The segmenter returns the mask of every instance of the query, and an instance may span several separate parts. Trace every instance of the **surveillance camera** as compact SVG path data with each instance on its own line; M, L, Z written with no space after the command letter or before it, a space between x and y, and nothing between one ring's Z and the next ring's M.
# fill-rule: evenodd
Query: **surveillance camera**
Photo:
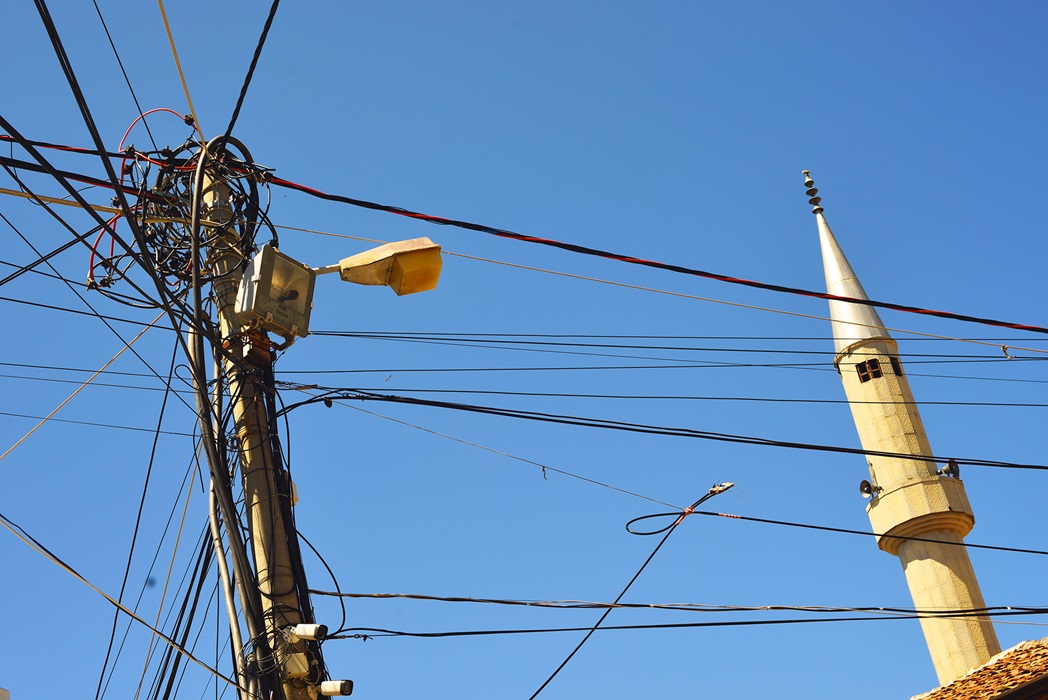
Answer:
M353 688L353 681L349 680L331 680L322 682L319 689L320 694L324 696L347 696L352 694Z
M303 640L321 640L327 637L328 631L327 626L322 624L312 624L302 623L289 628L287 631L294 641Z

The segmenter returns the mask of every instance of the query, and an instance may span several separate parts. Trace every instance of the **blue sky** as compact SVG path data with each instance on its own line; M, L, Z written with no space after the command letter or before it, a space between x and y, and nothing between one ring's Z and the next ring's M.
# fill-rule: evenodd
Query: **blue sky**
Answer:
M802 169L812 169L834 231L872 298L1044 326L1045 32L1047 9L1037 3L463 3L284 3L279 9L234 133L278 176L330 192L728 275L811 289L823 287L816 228L802 187ZM448 252L437 291L410 297L318 279L313 330L389 333L650 336L654 338L517 338L658 348L458 345L320 336L298 341L276 364L281 380L853 448L860 445L835 371L825 302L661 272L326 202L274 187L270 215L276 224L352 238L280 229L281 251L317 267L381 242L429 235ZM624 532L626 521L667 507L506 456L529 460L676 506L687 506L719 480L738 486L707 504L714 511L868 531L859 481L869 476L862 457L558 426L416 406L352 403L292 411L289 446L301 531L322 554L344 591L531 600L612 601L656 544ZM652 697L691 691L714 697L909 697L937 685L917 621L887 620L598 632L539 697ZM99 382L144 388L89 386L55 417L147 429L141 432L50 421L4 459L0 510L106 592L119 592L163 393L142 360L166 376L172 360L173 334L156 329L112 365ZM730 605L910 606L900 565L866 538L694 516L681 525L624 598L625 602ZM1044 465L1039 436L1046 408L999 404L1045 404L1044 336L885 311L881 316L896 334L933 448L942 455ZM528 698L576 645L582 632L431 639L394 637L328 642L324 656L334 676L355 679L357 697ZM75 697L90 697L102 668L113 610L102 598L10 535L2 535L0 591L22 632L0 641L0 682L16 699L39 697L56 668ZM62 282L30 273L0 289L9 329L1 374L0 452L13 444L76 387L120 350L123 343L96 319L9 300L87 309ZM194 457L191 437L161 436L125 598L162 625L206 519L206 495L181 486ZM228 124L269 4L192 2L168 3L169 20L201 127L210 138ZM89 137L32 5L6 8L1 114L29 138L88 147ZM347 626L419 632L588 627L600 611L531 610L465 603L352 599ZM102 136L113 149L138 113L92 6L50 8ZM968 542L1042 550L1043 472L961 466L978 522ZM142 108L188 109L156 4L99 2ZM988 605L1038 606L1046 557L975 550L971 555ZM43 252L64 243L70 234L34 204L3 194L0 212ZM803 614L646 611L613 611L609 625L782 619ZM146 663L149 632L134 624L106 695L132 698ZM1011 617L996 624L1003 647L1045 636L1042 617ZM212 660L225 632L213 604L198 626L201 658ZM177 145L191 134L182 121L159 114L149 122L159 145ZM597 399L460 393L480 391L699 397L687 399ZM5 223L3 262L23 266L36 256ZM53 261L65 278L84 280L87 251L73 248ZM193 667L182 681L179 697L214 696L207 673ZM163 416L164 431L192 433L194 414L176 401ZM149 321L156 313L129 309L96 294L86 297L100 313ZM62 166L103 177L97 158L56 155ZM334 588L321 562L306 554L311 587ZM332 599L316 597L317 617L335 627L342 613ZM76 231L91 227L86 214L62 211ZM35 176L35 191L61 197L58 185ZM87 189L88 201L108 205L109 193ZM137 126L129 141L145 148L149 137Z

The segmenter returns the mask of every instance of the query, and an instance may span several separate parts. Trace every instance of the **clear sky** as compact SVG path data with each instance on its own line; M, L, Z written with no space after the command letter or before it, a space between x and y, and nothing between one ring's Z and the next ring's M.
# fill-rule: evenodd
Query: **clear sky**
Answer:
M234 134L279 176L329 192L737 277L817 290L824 287L814 218L805 198L801 170L812 169L831 226L872 298L1045 327L1046 6L1042 3L562 2L284 2L277 14ZM274 187L270 212L284 252L313 266L327 265L380 241L430 236L448 252L438 290L410 297L319 278L312 329L387 335L383 338L315 336L299 341L277 361L278 379L515 409L854 448L860 446L833 361L826 302L644 268L318 200ZM705 507L746 516L870 531L858 485L868 474L863 457L559 425L418 406L351 402L290 413L290 452L300 530L323 556L343 591L522 600L613 601L658 541L626 533L626 521L690 504L718 481L738 484ZM143 488L164 392L144 362L166 377L172 364L173 334L151 330L54 417L140 430L50 421L1 461L0 510L106 593L119 594L139 503L146 505L124 600L166 630L206 521L206 496L193 469L194 412L170 398L143 502ZM905 698L938 685L915 620L836 621L827 613L622 611L609 615L609 626L815 619L819 622L598 631L539 697L652 697ZM958 458L978 523L968 542L1043 550L1044 471L967 466L964 458L1043 466L1047 336L883 310L897 338L935 453ZM910 606L900 563L863 537L694 515L684 521L635 583L623 602L750 606ZM0 590L9 627L0 644L0 682L15 698L92 697L103 666L114 609L103 598L5 531L0 531ZM578 631L439 638L382 637L329 641L323 648L333 676L354 679L361 698L529 698L583 637ZM27 273L0 289L7 332L0 370L0 452L7 450L124 346L69 289L52 277ZM270 3L167 2L171 28L201 128L209 138L225 130ZM0 113L28 138L83 147L92 144L34 6L23 2L5 8ZM352 599L345 626L411 632L588 628L600 610L544 610L469 603ZM92 5L52 2L50 8L98 128L112 150L139 114ZM98 2L142 109L189 111L156 3ZM1047 556L974 550L970 553L989 606L1042 606ZM132 624L105 696L147 698L159 659L147 660L149 630ZM0 194L0 212L43 253L69 240L71 234L37 205ZM194 623L191 644L212 665L227 633L213 599ZM1046 636L1045 617L1000 617L996 630L1004 647ZM161 113L148 121L159 146L179 144L192 134L179 119ZM3 222L3 276L37 255ZM87 249L75 246L52 261L61 275L81 284L89 267ZM187 669L178 697L215 697L207 671ZM99 314L148 321L156 314L86 294ZM64 168L104 178L98 158L50 154ZM335 589L323 563L306 552L311 588ZM336 600L316 596L317 618L336 629L342 617ZM36 192L64 196L55 182L27 175ZM91 228L86 214L61 209L73 230ZM185 359L175 356L175 388L186 390ZM108 206L111 193L88 188L87 200ZM140 124L128 142L150 146ZM125 340L139 328L115 322Z

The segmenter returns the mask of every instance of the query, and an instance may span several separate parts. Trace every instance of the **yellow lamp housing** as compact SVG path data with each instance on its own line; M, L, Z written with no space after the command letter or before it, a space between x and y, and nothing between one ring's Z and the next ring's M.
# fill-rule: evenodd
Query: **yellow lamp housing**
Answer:
M316 274L312 269L296 261L269 245L264 245L248 265L240 284L235 308L243 323L257 322L265 329L278 334L289 340L295 336L304 337L308 334Z
M422 237L383 245L356 255L341 260L338 269L342 280L359 284L389 286L398 296L433 290L437 285L442 267L441 248L427 237Z

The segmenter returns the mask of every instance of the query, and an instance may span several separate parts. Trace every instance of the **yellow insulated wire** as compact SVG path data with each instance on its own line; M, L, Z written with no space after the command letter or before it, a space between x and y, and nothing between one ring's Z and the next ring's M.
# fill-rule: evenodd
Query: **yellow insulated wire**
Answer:
M173 36L164 6L163 0L158 0L158 4L161 15L172 52L175 63L187 101L190 113L194 121L194 127L200 136L202 145L206 154L206 142L189 92L188 87L177 51Z
M45 424L113 363L161 319L167 313L162 311L156 318L118 352L69 396L0 456L0 462L4 459L41 427Z

